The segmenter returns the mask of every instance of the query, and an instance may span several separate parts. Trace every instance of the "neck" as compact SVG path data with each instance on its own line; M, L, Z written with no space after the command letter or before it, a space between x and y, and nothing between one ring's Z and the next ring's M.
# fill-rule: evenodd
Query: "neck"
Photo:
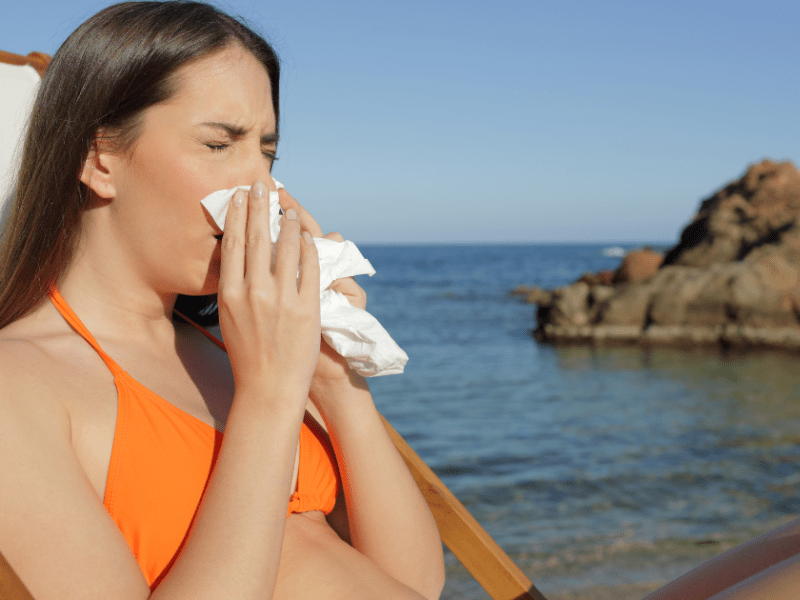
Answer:
M97 236L85 235L88 226L84 231L68 269L57 285L59 291L67 302L86 322L88 328L113 334L134 335L138 332L145 335L151 334L168 324L171 330L172 311L178 294L161 293L141 276L128 256L119 245L105 243Z
M172 312L177 295L161 295L143 286L121 285L113 278L108 278L84 265L78 264L70 268L58 285L58 290L70 306L81 318L91 331L104 332L115 337L126 337L133 338L172 335Z

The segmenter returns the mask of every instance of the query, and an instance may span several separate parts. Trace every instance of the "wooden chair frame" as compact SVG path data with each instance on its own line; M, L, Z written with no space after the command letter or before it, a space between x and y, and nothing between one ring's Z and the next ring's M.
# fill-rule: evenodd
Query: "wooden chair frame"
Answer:
M434 473L384 418L384 424L425 498L435 518L442 540L451 551L494 600L547 600ZM34 600L0 552L0 598L10 600ZM15 65L29 64L43 76L50 61L49 55L37 52L23 56L0 50L0 62Z
M30 65L38 72L40 76L43 76L51 59L49 55L38 52L32 52L25 56L20 55L0 50L0 63L16 65Z

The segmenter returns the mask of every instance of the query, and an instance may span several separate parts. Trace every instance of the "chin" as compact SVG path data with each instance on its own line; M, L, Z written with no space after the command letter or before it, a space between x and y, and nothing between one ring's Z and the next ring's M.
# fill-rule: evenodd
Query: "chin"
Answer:
M176 291L179 294L185 296L204 296L218 293L219 283L219 264L212 263L207 269L205 273L198 273L196 277L189 278L184 277Z
M206 295L217 294L219 287L219 277L218 273L213 274L209 273L209 276L200 288L194 293L188 295L202 296Z

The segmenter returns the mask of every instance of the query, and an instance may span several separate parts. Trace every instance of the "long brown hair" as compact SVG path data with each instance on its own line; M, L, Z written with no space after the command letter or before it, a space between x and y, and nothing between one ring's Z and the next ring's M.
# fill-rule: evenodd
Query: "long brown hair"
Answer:
M78 176L100 129L119 152L130 148L138 136L143 110L169 99L176 92L174 73L186 63L238 43L263 63L270 80L275 117L279 118L279 61L272 47L248 26L205 3L174 0L163 2L127 2L108 7L84 22L58 49L44 77L35 102L24 147L9 219L0 250L0 329L38 307L65 271L74 252L89 191ZM181 312L213 322L216 317L216 296L179 299Z

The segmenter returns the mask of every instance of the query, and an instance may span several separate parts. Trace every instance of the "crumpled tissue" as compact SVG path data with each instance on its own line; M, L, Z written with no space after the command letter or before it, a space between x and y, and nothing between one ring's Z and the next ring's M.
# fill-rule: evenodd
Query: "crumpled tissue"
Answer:
M350 304L344 295L328 288L335 279L363 274L372 275L376 272L370 263L351 241L338 242L322 238L313 238L320 259L320 300L322 336L330 346L346 359L349 366L362 376L369 377L402 373L408 357L376 319L368 312ZM224 229L228 207L234 193L239 189L249 190L250 185L215 191L200 201L220 229ZM277 240L280 229L280 221L278 192L270 191L270 235L274 244ZM284 187L280 182L274 180L278 190Z

